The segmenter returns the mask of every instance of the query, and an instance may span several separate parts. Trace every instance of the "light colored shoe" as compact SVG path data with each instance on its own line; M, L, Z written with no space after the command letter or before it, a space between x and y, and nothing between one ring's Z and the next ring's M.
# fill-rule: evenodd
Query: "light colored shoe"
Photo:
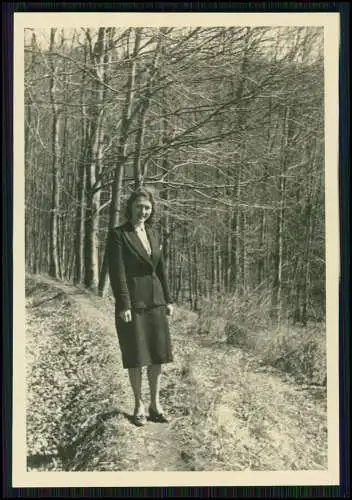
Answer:
M144 426L146 424L147 420L145 415L143 414L133 415L133 423L137 426Z

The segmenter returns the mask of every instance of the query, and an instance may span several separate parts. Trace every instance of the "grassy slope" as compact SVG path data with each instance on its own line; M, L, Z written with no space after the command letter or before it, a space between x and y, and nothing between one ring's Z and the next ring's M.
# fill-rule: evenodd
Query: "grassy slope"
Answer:
M221 343L206 343L194 334L197 330L196 315L178 308L171 323L175 357L175 362L165 366L161 392L162 402L172 417L170 425L149 423L143 428L136 428L129 420L133 405L127 374L122 368L113 317L112 300L95 297L78 288L37 276L27 276L26 338L28 399L27 427L28 467L32 470L230 470L310 470L327 468L326 398L317 399L278 372L258 362L255 357L241 349ZM144 377L145 398L148 403L148 388Z

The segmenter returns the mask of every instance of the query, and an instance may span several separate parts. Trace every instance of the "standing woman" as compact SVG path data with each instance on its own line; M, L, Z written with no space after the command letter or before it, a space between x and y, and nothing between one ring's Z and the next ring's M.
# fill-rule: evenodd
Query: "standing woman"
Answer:
M149 409L149 416L152 421L167 422L168 420L160 404L159 395L162 364L172 362L173 358L168 319L172 315L173 309L164 264L162 249L157 232L151 227L155 210L155 205L152 193L144 188L139 188L130 197L127 203L126 214L127 222L111 230L109 235L108 250L109 272L110 283L115 299L115 322L122 358L123 367L127 369L135 400L133 420L137 426L146 424L145 410L141 392L142 384L142 367L146 365L151 399Z

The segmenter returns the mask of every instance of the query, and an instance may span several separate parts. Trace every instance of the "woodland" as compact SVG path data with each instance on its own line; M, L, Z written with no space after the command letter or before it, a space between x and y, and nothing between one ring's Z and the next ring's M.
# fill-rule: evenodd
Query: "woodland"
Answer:
M109 292L106 253L108 229L123 223L125 202L132 190L143 185L153 190L157 203L156 226L162 237L165 259L171 290L176 302L196 311L205 303L232 297L257 297L256 307L266 304L274 321L280 322L284 316L304 325L325 319L324 79L323 29L314 27L235 26L231 27L109 27L70 29L25 30L25 257L27 270L80 285L101 296Z

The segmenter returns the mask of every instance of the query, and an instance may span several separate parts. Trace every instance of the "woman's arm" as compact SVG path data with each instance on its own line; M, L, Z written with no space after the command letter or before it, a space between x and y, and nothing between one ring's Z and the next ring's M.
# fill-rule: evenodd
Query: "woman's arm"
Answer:
M162 286L164 294L164 297L167 304L171 304L173 302L171 296L168 284L166 273L164 258L163 254L163 250L161 248L161 252L159 262L156 269L156 272L158 276Z
M123 253L121 235L116 231L112 230L109 235L108 244L108 264L110 281L113 293L116 301L120 301L121 305L120 309L125 310L131 309L131 302L127 284L126 273L123 257Z

